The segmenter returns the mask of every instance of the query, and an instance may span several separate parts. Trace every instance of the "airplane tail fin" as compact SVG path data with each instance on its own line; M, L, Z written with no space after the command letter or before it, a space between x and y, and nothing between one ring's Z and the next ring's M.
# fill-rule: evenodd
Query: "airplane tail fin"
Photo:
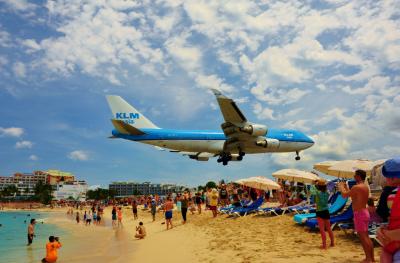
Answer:
M114 127L118 130L124 130L123 134L124 133L130 133L136 130L134 134L139 133L141 128L155 128L155 129L159 128L138 111L132 106L119 96L113 95L107 95L106 97L109 105L113 114L113 118L112 120Z

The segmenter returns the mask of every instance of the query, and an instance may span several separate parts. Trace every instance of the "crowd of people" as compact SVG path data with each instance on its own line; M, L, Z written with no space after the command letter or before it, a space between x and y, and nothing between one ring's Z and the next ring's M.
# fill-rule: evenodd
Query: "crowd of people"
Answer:
M257 200L261 197L267 202L277 202L282 207L302 203L314 203L318 225L322 241L321 248L328 249L326 231L330 239L329 247L335 246L335 238L330 223L329 200L330 196L326 180L318 180L312 185L294 184L280 180L281 189L276 191L264 191L231 183L227 184L221 183L217 186L193 193L187 190L181 193L172 193L166 196L138 196L131 199L124 199L105 202L95 202L82 204L76 203L70 204L67 213L71 217L75 216L76 223L82 223L87 226L94 225L103 225L104 210L106 206L112 206L111 213L112 228L123 228L123 207L126 211L130 205L133 216L125 215L134 220L139 220L139 208L150 213L152 221L156 221L157 214L163 214L167 231L174 227L173 220L180 220L185 225L188 221L188 212L192 215L202 214L206 209L214 219L218 215L219 207L230 206L240 206L244 203ZM400 263L400 190L400 158L388 160L383 167L383 174L386 178L386 184L378 200L371 198L369 187L365 180L366 172L362 170L357 170L354 175L355 185L351 188L343 181L338 182L335 188L330 190L339 191L343 198L351 198L354 217L354 229L358 235L365 254L364 262L375 262L374 245L369 237L368 228L371 223L384 223L377 232L378 239L383 246L380 258L383 263ZM46 247L47 255L42 262L54 262L57 258L57 250L62 246L57 237L51 236ZM134 237L138 239L143 239L148 235L142 220L136 227ZM32 243L34 236L34 228L36 221L32 219L28 228L28 246Z

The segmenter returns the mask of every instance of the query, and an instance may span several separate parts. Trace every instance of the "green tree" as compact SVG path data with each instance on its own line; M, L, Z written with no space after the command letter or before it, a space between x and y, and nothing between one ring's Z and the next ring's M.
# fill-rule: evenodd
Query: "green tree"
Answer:
M110 191L107 189L98 188L94 190L88 190L86 194L87 199L98 200L102 200L112 198L115 196L115 192L112 190Z
M14 196L20 193L19 192L19 191L17 187L15 186L17 185L10 185L6 186L1 192L0 195L3 197L7 197Z
M217 188L217 186L215 182L211 181L207 182L207 183L205 187L208 188Z
M34 199L44 204L50 204L51 200L53 199L52 192L53 190L51 185L49 184L45 184L41 181L40 181L35 185L34 192L35 194Z

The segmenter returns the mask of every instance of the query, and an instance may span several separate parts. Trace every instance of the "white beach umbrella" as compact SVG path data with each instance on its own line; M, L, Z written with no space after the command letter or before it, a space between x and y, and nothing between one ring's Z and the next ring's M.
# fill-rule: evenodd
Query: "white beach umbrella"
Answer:
M272 174L273 177L285 180L304 183L312 183L315 181L320 179L320 177L313 173L305 171L294 169L283 169L278 171L277 171Z
M279 189L281 188L280 185L272 180L265 177L260 176L256 176L254 177L247 178L241 179L236 181L236 183L247 186L253 188L267 191L270 190Z
M382 164L386 161L384 160L373 161L367 160L345 160L343 161L339 161L335 164L328 168L328 170L326 174L333 176L350 179L353 178L356 170L360 169L365 171L367 175L367 177L371 175L371 171L372 171L374 167Z
M326 174L328 173L328 169L333 165L334 165L339 161L323 161L325 162L321 162L314 164L313 168L318 171Z

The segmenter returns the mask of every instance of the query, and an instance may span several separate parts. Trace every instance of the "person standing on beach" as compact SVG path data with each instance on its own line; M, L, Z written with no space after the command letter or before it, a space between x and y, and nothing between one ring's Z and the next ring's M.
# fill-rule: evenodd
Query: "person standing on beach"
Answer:
M34 236L34 232L35 228L36 220L32 218L30 221L30 225L28 227L28 231L27 235L28 239L28 244L26 245L30 246L32 244Z
M166 201L164 205L165 215L167 231L168 230L170 226L171 230L173 228L172 221L172 211L174 203L173 202L170 196L168 196Z
M195 202L197 206L198 212L198 214L201 214L202 208L201 210L202 201L201 194L199 191L197 194L196 192L195 198Z
M348 186L345 182L341 182L338 184L341 194L344 198L351 197L352 201L352 205L354 216L354 224L355 230L358 234L360 240L366 257L363 262L375 262L373 244L369 236L368 232L368 228L370 217L367 207L368 200L369 196L369 187L365 184L366 172L363 170L356 170L355 173L354 178L357 184L349 190Z
M49 241L46 245L46 257L42 259L42 263L53 263L57 261L58 257L58 250L61 246L61 244L58 237L51 236L49 237Z
M122 209L123 208L119 207L117 212L118 216L118 227L122 227L123 226L122 223Z
M180 200L181 204L181 211L183 222L181 223L185 224L186 223L186 219L188 207L188 197L186 192L184 192L184 193Z
M87 214L86 221L86 225L85 223L86 226L91 224L92 219L92 215L90 210L89 213Z
M79 223L80 221L80 215L78 211L76 213L76 222Z
M213 188L210 195L209 196L210 200L209 201L209 207L212 212L214 219L217 215L217 211L218 199L218 190L214 188Z
M137 204L135 199L132 203L132 211L134 216L134 220L138 219L137 208Z
M156 200L154 199L152 199L151 204L151 213L153 221L153 222L155 221L155 217L157 206Z
M382 248L380 258L380 262L385 263L400 263L400 157L392 158L393 159L386 160L382 168L382 175L385 177L387 185L395 187L391 194L387 196L386 200L388 209L389 209L388 224L382 226L378 229L377 236L378 240L382 243Z
M334 238L330 222L330 215L328 207L329 194L327 192L327 187L326 182L318 179L315 183L316 186L312 185L310 190L312 195L314 195L316 200L316 214L319 228L322 240L322 244L321 249L327 249L326 240L326 236L325 231L328 231L329 237L331 242L330 245L332 248L334 245Z
M112 213L112 226L115 227L116 227L117 215L116 208L117 207L113 206Z

